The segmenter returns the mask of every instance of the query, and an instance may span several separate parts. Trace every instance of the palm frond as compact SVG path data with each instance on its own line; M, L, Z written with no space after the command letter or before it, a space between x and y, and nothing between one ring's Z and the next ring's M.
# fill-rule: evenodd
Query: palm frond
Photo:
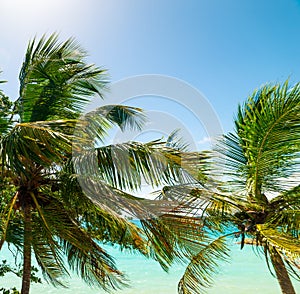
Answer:
M281 251L285 253L283 254L292 260L295 258L299 258L300 256L300 243L299 239L294 237L290 234L285 233L280 230L282 229L275 229L267 225L261 224L256 225L259 234L263 240L263 241L272 246L277 248L278 251Z
M158 261L163 270L168 271L170 265L181 260L182 258L179 250L177 237L171 229L171 227L167 226L166 223L159 218L143 219L142 218L141 223L144 231L147 237L149 243L150 255L153 258Z
M298 164L296 160L299 150L299 119L300 97L300 84L297 84L290 88L287 82L282 86L278 85L272 86L267 85L263 87L248 98L247 102L239 108L238 114L235 121L236 127L236 133L225 136L225 140L218 150L223 156L223 170L227 172L229 176L236 178L243 178L248 188L249 193L255 197L263 199L263 193L265 190L274 191L279 191L284 186L289 187L289 180L294 172L298 170ZM285 178L284 184L280 179Z
M133 107L121 105L105 105L98 108L94 111L87 114L88 116L92 116L95 119L97 119L97 116L104 117L110 122L119 126L121 130L136 129L141 130L146 120L146 118L143 112L140 108Z
M244 151L240 143L240 139L237 135L233 133L228 133L230 134L224 135L223 139L219 141L215 147L216 154L214 154L217 162L216 166L217 170L215 171L216 175L223 177L227 175L228 187L233 186L233 189L237 190L245 187L247 179L247 172L246 168L247 164L247 160L245 156Z
M179 134L180 130L178 129L176 129L169 135L166 141L168 147L178 150L185 151L187 151L189 146L188 147L188 143L184 142L184 141L180 136Z
M104 290L109 291L112 289L116 290L123 286L126 286L126 280L124 276L116 267L112 257L107 254L103 249L94 242L94 243L89 242L88 246L91 246L88 251L84 250L67 241L63 241L62 245L64 249L69 264L72 270L76 272L87 284L103 288Z
M229 251L225 243L225 237L220 237L206 245L200 250L198 254L194 256L187 267L183 276L179 282L178 287L178 294L195 294L204 292L206 288L211 287L213 280L213 275L217 273L218 262L227 260Z
M32 248L37 262L42 272L44 279L49 283L55 286L65 286L61 279L65 276L69 274L64 264L65 263L62 257L62 249L60 245L54 240L55 236L46 228L47 222L43 221L40 217L33 217L33 233Z
M173 261L178 258L176 251L178 248L178 235L174 234L174 230L170 228L165 220L154 218L155 215L161 213L167 209L165 201L148 200L135 197L129 194L111 187L107 187L102 183L95 183L87 185L91 190L84 195L77 195L83 200L87 195L97 206L93 208L85 209L85 205L91 205L88 203L82 206L85 201L77 205L82 207L82 212L78 211L81 223L85 224L87 230L92 237L105 243L112 244L118 244L121 250L128 249L132 252L137 250L147 257L152 257L158 261L166 271ZM143 230L142 230L120 216L132 215L136 218L140 218L140 220ZM74 193L71 200L74 200ZM94 190L97 185L96 193ZM89 213L84 212L89 211Z
M59 202L52 198L49 204L44 206L43 211L44 216L54 236L56 236L62 251L66 254L68 263L71 269L75 271L83 280L89 284L104 288L106 290L119 288L124 283L124 276L117 268L111 256L100 247L77 221L71 218L72 213L68 213L68 209Z
M2 137L9 131L12 126L11 118L12 114L12 106L13 104L9 99L3 92L4 91L0 90L0 138Z
M118 244L121 250L125 249L132 251L137 250L143 254L148 254L146 241L140 229L134 224L122 216L118 207L114 206L110 206L107 202L95 199L94 202L84 193L76 177L65 170L60 171L59 180L56 184L59 191L59 196L66 206L73 209L68 213L75 219L80 219L81 226L83 226L93 238L107 244ZM43 193L47 194L52 193L46 189ZM108 197L105 192L102 197Z
M1 211L0 218L0 251L3 245L6 240L7 231L10 223L11 221L11 216L13 212L13 208L17 200L18 195L18 191L11 200L8 206L7 207L7 211Z
M164 224L173 235L175 241L173 246L173 250L177 251L175 256L179 258L180 262L183 258L188 259L197 254L202 247L205 239L204 236L205 233L204 228L204 220L199 217L184 215L177 214L177 213L170 212L166 214L159 217L160 221Z
M168 183L183 182L189 182L194 181L190 175L182 169L182 162L183 154L178 151L165 147L164 143L157 141L146 143L133 142L111 145L94 149L96 150L81 152L74 160L75 168L77 173L81 175L86 175L97 176L110 185L117 188L135 190L139 189L144 181L153 187Z
M60 193L64 203L70 204L73 207L83 207L103 210L112 215L112 217L118 217L123 213L134 212L135 208L137 213L141 213L143 211L141 202L143 199L111 186L100 177L97 172L92 175L89 173L75 173L76 168L73 164L73 160L68 160L58 175Z
M141 109L138 108L120 105L106 105L100 107L81 116L75 129L74 134L76 137L74 141L75 144L78 140L81 144L83 149L93 149L95 145L99 145L99 143L103 143L109 129L116 125L121 128L123 132L125 128L128 129L141 129L145 121L145 117Z
M86 229L93 239L98 240L105 244L114 245L118 245L121 251L125 250L134 253L138 252L146 256L149 254L147 239L145 238L144 233L139 227L130 221L123 217L118 216L113 214L108 211L98 208L93 215L92 213L82 215L82 224L86 226Z
M72 207L76 207L77 213L81 216L80 219L93 237L106 243L113 244L115 243L120 245L122 249L136 249L140 252L148 257L150 256L159 261L162 267L167 270L171 263L176 260L179 261L183 256L179 252L179 248L189 256L192 249L198 244L195 240L199 240L200 236L197 235L202 226L195 230L187 230L193 220L195 229L201 220L194 218L186 222L186 218L179 215L165 214L176 207L172 202L163 200L149 200L136 197L124 192L105 185L103 182L95 181L91 182L91 178L89 178L89 182L85 182L87 188L84 194L75 188L73 189L78 191L67 201ZM135 226L124 219L119 218L122 215L132 215L140 220L143 227L142 231ZM91 209L90 204L84 200L86 196L97 206ZM69 179L75 186L79 184L71 176ZM68 180L64 179L63 183L69 187ZM184 242L180 240L183 239L183 234L185 238ZM162 218L156 216L163 214ZM82 200L76 200L77 197ZM68 197L67 194L63 197Z
M276 211L269 216L271 218L268 220L268 224L279 227L281 227L283 232L292 234L294 237L299 238L300 234L300 209L297 210L293 209L288 209L288 208L281 211Z
M20 216L21 215L18 215L14 214L10 221L6 231L5 242L10 245L9 246L13 245L17 250L18 252L22 252L23 244L24 244L23 240L24 236L24 229L23 222Z
M60 163L66 156L70 156L72 152L72 136L55 130L55 127L63 127L68 128L68 121L56 121L54 124L53 130L42 122L17 124L1 141L0 152L3 166L8 165L16 171L24 174L28 173L32 166L31 166L34 162L43 166L49 166L54 163ZM71 120L71 126L73 123Z
M270 201L270 205L272 209L267 220L270 226L280 227L283 232L292 234L294 237L299 238L300 234L300 200L299 196L300 190L300 185L293 188L282 193Z
M274 208L282 210L289 208L290 209L294 209L296 210L300 208L300 201L299 197L300 193L300 185L298 185L282 193L275 197L270 201L270 205Z
M220 218L216 223L225 224L228 216L233 216L233 214L244 209L249 203L240 195L233 195L221 190L217 188L217 182L213 189L210 185L207 188L199 183L192 185L182 185L166 186L162 189L160 194L157 199L168 201L172 201L178 205L172 210L172 214L197 217L207 221L212 218L212 216Z
M72 119L77 117L95 93L102 96L102 92L105 88L107 82L105 71L93 65L86 64L85 60L87 53L72 39L59 43L57 34L52 34L48 39L44 35L38 42L35 38L29 43L23 65L20 74L20 97L18 100L18 111L22 122L27 122L58 119L63 118Z

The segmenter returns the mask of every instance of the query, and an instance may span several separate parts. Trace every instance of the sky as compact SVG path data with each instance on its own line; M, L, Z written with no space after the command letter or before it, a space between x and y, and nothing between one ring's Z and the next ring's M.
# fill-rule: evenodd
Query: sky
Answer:
M14 100L18 97L18 75L29 39L46 33L59 32L61 41L72 36L89 52L89 61L108 69L112 85L133 76L154 75L161 75L164 83L164 77L170 77L179 80L175 88L183 84L200 92L198 97L189 98L183 90L180 104L172 98L158 97L157 89L126 100L128 104L145 108L150 114L153 124L146 129L148 133L163 134L170 130L165 125L186 128L193 137L190 141L195 142L197 148L201 149L215 135L208 131L208 123L202 120L202 116L213 109L215 115L211 119L217 126L217 131L233 131L233 119L238 103L242 103L254 90L266 83L282 82L289 78L291 84L300 81L300 1L292 0L184 0L57 0L0 0L0 68L3 72L0 78L9 81L1 88ZM148 94L147 99L139 96ZM193 106L188 103L193 98ZM193 110L199 107L199 112Z

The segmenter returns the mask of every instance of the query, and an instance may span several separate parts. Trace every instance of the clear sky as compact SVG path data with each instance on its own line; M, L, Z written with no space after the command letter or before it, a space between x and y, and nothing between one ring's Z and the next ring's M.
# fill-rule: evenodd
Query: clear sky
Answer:
M12 99L18 97L18 75L28 40L35 35L40 36L45 33L59 32L62 40L73 35L89 53L89 61L108 69L112 82L134 75L149 74L161 74L181 79L201 91L211 104L219 117L224 131L231 131L233 117L238 103L243 101L254 89L267 82L279 82L289 78L292 83L300 81L300 2L295 0L181 0L16 0L0 0L0 67L3 72L1 78L9 81L3 88ZM205 136L199 131L199 140L205 140Z

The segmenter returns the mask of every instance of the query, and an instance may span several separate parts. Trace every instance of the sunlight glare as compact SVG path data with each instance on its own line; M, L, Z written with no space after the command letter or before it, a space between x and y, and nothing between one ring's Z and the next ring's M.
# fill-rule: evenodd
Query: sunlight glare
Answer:
M7 19L7 23L11 27L6 27L11 33L15 31L23 31L25 27L29 31L35 30L36 31L46 31L53 26L53 23L60 23L61 19L65 19L67 15L67 7L70 2L69 0L60 1L58 0L45 0L41 1L37 0L10 0L8 1L3 1L0 14L3 22L3 18ZM78 1L73 1L74 4Z

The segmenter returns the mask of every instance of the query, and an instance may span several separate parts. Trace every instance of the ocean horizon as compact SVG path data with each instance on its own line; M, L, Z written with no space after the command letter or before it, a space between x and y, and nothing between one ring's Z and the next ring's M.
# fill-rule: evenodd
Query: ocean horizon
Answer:
M229 262L222 262L219 268L219 272L215 277L214 285L206 291L209 294L238 294L242 293L269 294L281 293L277 280L270 274L263 256L258 255L255 248L250 245L246 245L241 251L239 246L234 239L230 245L231 253ZM126 273L129 280L130 287L121 290L113 291L110 293L129 294L177 294L177 285L185 269L184 265L175 265L171 267L168 273L164 272L157 262L137 254L122 252L118 249L106 245L105 248L115 259L119 269ZM75 275L71 275L67 280L68 288L54 287L44 282L41 284L32 284L31 289L31 294L59 294L63 293L84 294L106 293L104 290L88 286ZM4 277L0 278L0 287L10 288L14 286L20 290L21 280L11 274L9 274ZM4 250L0 252L0 260L12 258L8 250ZM293 280L296 292L300 294L300 282Z

